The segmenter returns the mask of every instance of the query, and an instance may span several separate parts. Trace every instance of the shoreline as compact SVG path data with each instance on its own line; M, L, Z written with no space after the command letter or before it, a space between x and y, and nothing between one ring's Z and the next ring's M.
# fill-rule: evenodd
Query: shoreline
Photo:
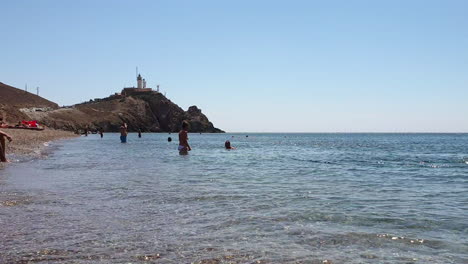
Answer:
M14 162L20 157L32 158L36 158L40 157L46 147L48 142L77 137L80 136L68 131L50 129L46 128L45 130L39 131L20 129L3 129L1 130L10 135L14 140L11 142L6 141L6 155L10 162ZM5 166L6 163L0 163L0 168Z

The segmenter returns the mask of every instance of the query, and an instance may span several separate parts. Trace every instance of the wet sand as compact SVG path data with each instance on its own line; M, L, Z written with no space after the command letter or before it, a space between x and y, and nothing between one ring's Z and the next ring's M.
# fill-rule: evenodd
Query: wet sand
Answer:
M45 143L56 140L77 137L73 132L67 131L48 129L41 131L28 130L20 129L0 129L10 135L13 139L12 143L7 141L7 148L6 150L7 158L11 157L12 154L18 156L30 156L34 157L39 156L41 152L45 147Z

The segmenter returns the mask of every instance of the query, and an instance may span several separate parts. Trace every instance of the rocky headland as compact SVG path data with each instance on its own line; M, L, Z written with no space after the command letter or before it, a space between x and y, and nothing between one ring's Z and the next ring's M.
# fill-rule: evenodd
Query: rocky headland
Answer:
M103 128L105 132L118 132L122 122L127 122L130 131L155 132L176 132L180 130L181 121L186 120L190 123L190 132L222 133L223 131L215 127L197 106L192 106L186 111L157 91L148 91L117 94L101 99L97 99L67 107L59 107L54 103L35 95L13 87L0 83L0 111L6 112L8 117L7 121L12 124L24 119L35 120L44 125L51 128L77 132L82 131L87 126L92 130Z

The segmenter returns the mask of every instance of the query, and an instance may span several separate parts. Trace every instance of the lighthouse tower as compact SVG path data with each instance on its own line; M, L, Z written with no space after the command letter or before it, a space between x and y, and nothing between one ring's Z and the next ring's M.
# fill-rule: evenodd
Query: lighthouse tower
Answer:
M137 87L133 86L134 87L124 87L121 93L122 96L129 96L133 95L142 94L153 93L153 92L152 88L147 87L147 83L145 79L143 78L142 78L141 74L137 74Z
M139 74L137 78L137 88L141 88L139 89L143 88L143 80L140 74Z

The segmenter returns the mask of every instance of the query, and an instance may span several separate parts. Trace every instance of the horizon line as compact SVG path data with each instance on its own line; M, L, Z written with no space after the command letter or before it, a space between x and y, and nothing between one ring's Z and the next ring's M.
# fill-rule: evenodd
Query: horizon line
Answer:
M236 132L230 131L225 131L225 133L242 133L261 134L259 133L268 134L280 134L284 133L295 134L468 134L468 130L467 132L413 132L404 132L400 131L394 132L367 132L363 131L355 132L339 132L341 131L335 132L285 132L244 132L240 131ZM198 133L196 132L190 132L189 130L189 133Z

